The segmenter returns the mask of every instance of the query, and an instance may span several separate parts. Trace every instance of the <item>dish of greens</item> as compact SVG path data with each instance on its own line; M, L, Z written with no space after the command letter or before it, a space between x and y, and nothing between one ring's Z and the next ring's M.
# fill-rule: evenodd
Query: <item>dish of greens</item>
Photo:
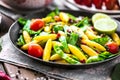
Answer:
M19 33L19 37L16 42L18 47L29 55L40 59L47 62L51 62L63 64L86 64L103 61L110 58L115 56L119 54L119 51L120 39L117 33L116 34L116 30L118 26L116 22L116 21L108 16L108 15L101 13L97 13L92 16L92 18L90 18L86 16L82 16L76 17L73 15L69 13L58 11L60 10L56 9L55 10L51 12L43 18L37 18L29 19L19 18L18 21L21 27L21 29Z

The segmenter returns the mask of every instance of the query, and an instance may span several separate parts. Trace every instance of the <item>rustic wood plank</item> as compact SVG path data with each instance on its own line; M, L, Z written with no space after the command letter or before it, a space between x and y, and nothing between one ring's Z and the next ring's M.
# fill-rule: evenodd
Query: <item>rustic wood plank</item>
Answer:
M4 63L4 65L8 75L11 75L9 76L13 79L11 80L45 80L48 78L44 78L46 77L42 74L36 72L32 70L20 67L15 66L10 64Z
M16 76L18 72L18 68L14 66L4 63L4 66L7 73L12 79L13 80L18 80Z

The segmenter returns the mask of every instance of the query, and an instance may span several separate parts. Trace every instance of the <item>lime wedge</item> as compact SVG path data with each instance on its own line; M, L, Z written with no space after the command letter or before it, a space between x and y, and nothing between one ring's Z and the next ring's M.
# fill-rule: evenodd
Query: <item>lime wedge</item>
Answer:
M106 18L100 19L96 21L95 20L94 27L97 31L102 32L107 34L111 34L115 32L117 28L118 25L117 24L113 19Z
M109 16L103 13L97 13L92 16L92 21L93 23L100 19L105 18L111 18Z

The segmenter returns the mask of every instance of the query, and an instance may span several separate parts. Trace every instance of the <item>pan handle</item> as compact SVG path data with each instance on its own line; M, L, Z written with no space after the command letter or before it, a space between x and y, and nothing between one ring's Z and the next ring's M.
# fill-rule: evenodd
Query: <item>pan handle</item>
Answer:
M10 12L2 11L0 9L0 14L2 14L6 16L14 21L18 19L19 17L23 17L21 15Z
M0 13L8 17L13 20L15 20L19 18L19 17L23 15L18 14L15 12L14 12L11 10L1 5L3 4L0 4L0 5L0 9L1 7L0 12Z

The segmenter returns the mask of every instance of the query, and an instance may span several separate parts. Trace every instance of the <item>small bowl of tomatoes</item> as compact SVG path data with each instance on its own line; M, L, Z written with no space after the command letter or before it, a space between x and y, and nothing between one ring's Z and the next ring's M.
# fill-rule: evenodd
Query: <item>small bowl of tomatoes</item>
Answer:
M66 0L66 2L70 3L75 6L81 9L82 10L89 11L93 13L96 12L101 12L111 14L116 14L120 13L120 7L119 0Z
M74 0L77 4L82 5L89 7L92 7L94 5L96 9L102 9L104 5L105 10L106 9L107 10L119 10L120 9L119 2L118 0Z

